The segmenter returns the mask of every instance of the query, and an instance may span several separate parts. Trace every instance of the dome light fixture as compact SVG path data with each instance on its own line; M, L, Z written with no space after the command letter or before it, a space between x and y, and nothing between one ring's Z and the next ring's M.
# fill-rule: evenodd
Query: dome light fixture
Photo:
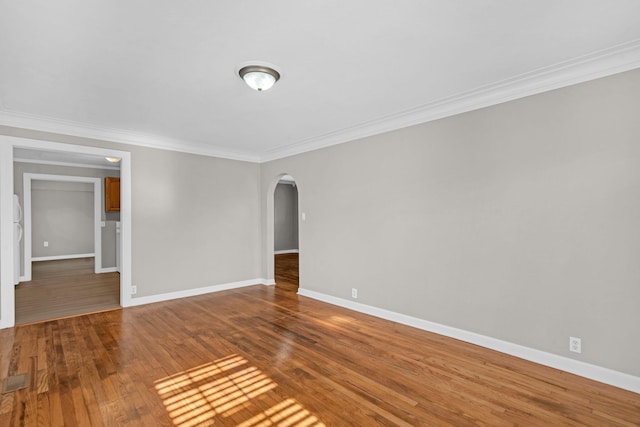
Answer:
M120 158L112 157L105 157L106 160L112 163L118 163L122 160Z
M280 78L280 73L271 67L260 65L249 65L243 67L239 70L239 74L248 86L257 91L265 91L271 88Z

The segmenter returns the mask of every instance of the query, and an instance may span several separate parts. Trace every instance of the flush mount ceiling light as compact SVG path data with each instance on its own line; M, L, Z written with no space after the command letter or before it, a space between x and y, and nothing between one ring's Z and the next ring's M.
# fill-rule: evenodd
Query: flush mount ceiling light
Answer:
M279 80L280 76L279 72L270 67L261 65L250 65L242 67L239 71L239 74L248 86L257 91L265 91L269 89Z
M112 163L118 163L122 160L120 158L110 157L105 157L106 160Z

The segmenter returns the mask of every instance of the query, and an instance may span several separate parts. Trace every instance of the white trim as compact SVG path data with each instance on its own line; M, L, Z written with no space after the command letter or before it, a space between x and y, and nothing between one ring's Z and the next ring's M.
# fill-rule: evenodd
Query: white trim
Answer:
M23 228L24 232L23 237L23 249L22 266L24 281L31 281L32 277L32 246L31 229L32 219L31 196L32 192L31 187L31 179L26 179L23 174Z
M297 249L290 249L288 250L284 250L274 251L274 255L285 254L295 253L299 253L299 250Z
M272 149L261 155L260 162L266 162L331 146L362 138L387 132L487 107L568 86L635 69L640 67L640 39L629 42L516 76L398 113L372 120L322 135Z
M0 112L0 125L29 129L45 132L57 133L92 139L102 140L151 148L172 151L257 163L260 159L258 155L249 152L237 151L223 147L203 144L185 140L174 139L157 135L153 135L125 129L118 129L50 117L36 115L2 108Z
M31 257L32 262L46 261L59 260L71 259L88 258L94 258L96 254L92 253L88 253L84 254L77 254L63 255L53 256L35 257Z
M131 185L132 181L131 166L131 152L90 146L69 144L0 135L0 230L2 238L0 240L0 293L1 297L0 328L12 327L15 323L15 287L13 283L12 238L7 236L12 236L13 218L13 151L14 147L95 155L105 157L118 157L122 159L120 163L121 193L120 197L121 207L120 213L121 233L121 258L122 262L120 272L120 305L126 307L131 305L131 241L132 237L131 212Z
M519 75L407 110L278 147L260 153L235 150L224 147L200 144L192 141L179 140L122 129L117 129L30 114L0 108L0 125L57 133L147 147L257 163L262 163L410 126L490 106L544 92L635 69L640 67L640 39L638 39Z
M24 173L23 178L24 222L24 261L23 268L26 281L30 281L32 277L32 205L31 201L32 197L32 181L78 182L93 184L94 214L94 252L91 256L95 257L94 270L95 274L99 274L101 269L102 257L101 253L102 249L101 213L102 209L102 182L101 178L75 176L46 174ZM43 260L49 257L39 257ZM66 259L64 258L52 258L55 259Z
M62 162L58 161L42 160L30 159L18 158L14 158L14 162L22 163L35 164L52 165L56 166L75 167L96 169L107 170L115 170L119 171L120 167L94 165L81 163Z
M119 152L122 153L115 156L121 158L120 167L121 169L120 176L120 257L121 263L119 267L121 290L120 288L121 300L121 306L127 307L131 305L132 267L132 175L131 152Z
M640 393L640 378L632 375L546 352L475 333L383 309L306 289L300 288L297 294L359 312L456 339L494 350L543 365L547 366L637 393Z
M265 285L265 279L257 278L254 279L210 286L192 289L177 291L166 293L142 297L132 298L131 301L130 306L135 306L189 297L222 291L257 285Z
M267 286L275 286L276 284L275 279L259 279L263 281L262 283Z
M14 272L14 266L13 259L14 255L13 234L13 196L14 192L13 177L13 148L11 144L4 144L0 139L0 236L3 236L0 240L0 328L6 328L14 326L15 322L15 310L14 301L15 297Z
M107 273L118 272L118 271L117 267L105 267L107 268L102 268L100 269L100 273Z

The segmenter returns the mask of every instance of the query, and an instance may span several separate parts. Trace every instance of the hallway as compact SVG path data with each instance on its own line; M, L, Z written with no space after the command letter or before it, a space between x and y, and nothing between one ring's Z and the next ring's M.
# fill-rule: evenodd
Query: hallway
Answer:
M299 253L288 253L286 254L279 254L275 255L274 270L274 274L277 288L289 291L297 292L299 285Z

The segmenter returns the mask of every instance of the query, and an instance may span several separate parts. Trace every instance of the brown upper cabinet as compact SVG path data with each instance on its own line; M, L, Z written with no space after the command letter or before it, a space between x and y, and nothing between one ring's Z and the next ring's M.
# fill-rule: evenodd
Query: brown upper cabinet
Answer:
M120 212L120 177L105 177L105 212Z

